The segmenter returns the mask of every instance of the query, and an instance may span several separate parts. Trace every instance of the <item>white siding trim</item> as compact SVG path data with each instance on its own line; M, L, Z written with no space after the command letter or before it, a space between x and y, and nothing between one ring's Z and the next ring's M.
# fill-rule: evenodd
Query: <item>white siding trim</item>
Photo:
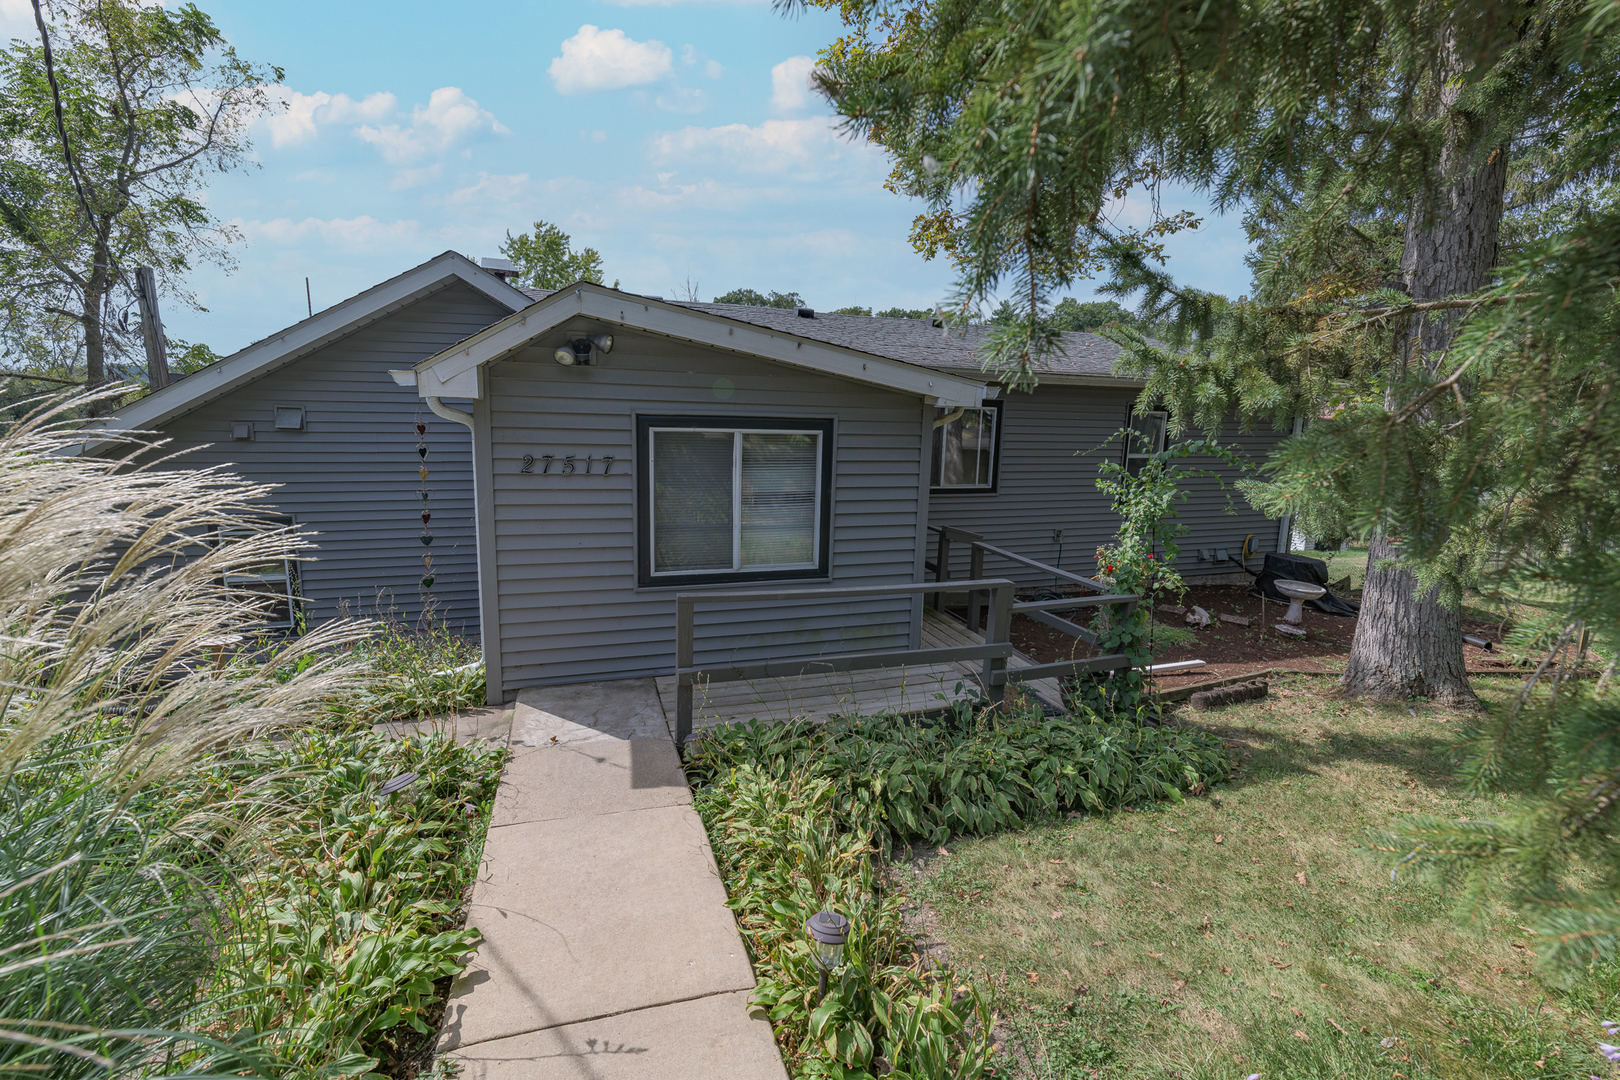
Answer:
M496 323L453 347L416 365L418 392L424 396L469 396L468 374L525 346L579 314L630 329L771 360L816 373L831 375L878 387L912 393L946 407L978 405L985 397L985 382L806 339L705 312L688 309L582 282L551 296Z

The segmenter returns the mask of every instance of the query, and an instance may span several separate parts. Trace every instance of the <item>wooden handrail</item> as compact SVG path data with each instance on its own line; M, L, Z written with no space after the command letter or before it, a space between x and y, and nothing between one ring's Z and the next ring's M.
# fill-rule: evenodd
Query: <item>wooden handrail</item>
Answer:
M815 657L802 660L769 661L757 664L700 668L695 665L695 609L700 602L778 603L783 601L853 599L924 594L937 589L937 583L820 588L815 587L760 591L677 594L676 598L677 746L682 747L691 734L693 717L693 685L699 681L732 681L752 678L789 677L816 671L843 671L978 659L984 660L981 682L990 701L1000 701L1005 694L1007 660L1014 651L1009 639L1015 585L1010 579L974 579L953 584L976 598L981 591L990 593L991 615L983 644L931 649L905 649Z

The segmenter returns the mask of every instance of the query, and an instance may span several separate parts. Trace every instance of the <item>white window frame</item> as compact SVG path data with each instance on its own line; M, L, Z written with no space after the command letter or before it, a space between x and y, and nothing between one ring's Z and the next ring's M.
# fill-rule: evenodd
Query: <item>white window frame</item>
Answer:
M947 484L943 482L943 459L938 452L943 440L942 429L950 425L943 425L930 431L929 448L929 485L931 493L939 494L962 493L994 493L999 485L1000 451L1004 411L1000 401L987 401L981 406L963 408L963 415L970 411L988 412L994 417L990 450L990 465L988 482L983 484Z
M827 486L830 481L833 426L832 420L809 419L739 418L733 423L723 418L704 418L687 423L680 417L647 418L642 434L645 440L644 480L638 493L638 513L643 517L642 540L645 550L640 554L638 576L641 586L702 583L722 584L757 580L827 576L830 563L826 531L831 526ZM658 571L653 564L656 541L656 441L660 432L732 434L733 438L732 461L732 555L730 568L708 568ZM816 459L812 548L813 558L810 562L741 567L742 496L742 441L746 434L798 434L815 436Z
M299 609L302 602L296 561L285 556L280 561L282 568L281 578L240 574L225 574L221 580L227 589L236 589L250 583L265 583L279 580L288 606L287 620L266 621L256 624L264 629L297 629ZM251 537L264 530L244 526L236 527L213 526L209 535L210 543L216 547L229 539L243 539ZM264 522L269 527L291 527L296 523L291 519L277 519Z

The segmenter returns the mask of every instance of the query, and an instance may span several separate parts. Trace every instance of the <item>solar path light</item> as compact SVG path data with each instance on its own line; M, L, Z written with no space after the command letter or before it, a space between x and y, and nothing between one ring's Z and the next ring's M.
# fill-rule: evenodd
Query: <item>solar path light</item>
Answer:
M814 959L819 970L817 999L818 1005L826 992L828 972L842 963L850 924L847 918L837 912L823 912L815 913L806 923L807 932L814 942Z

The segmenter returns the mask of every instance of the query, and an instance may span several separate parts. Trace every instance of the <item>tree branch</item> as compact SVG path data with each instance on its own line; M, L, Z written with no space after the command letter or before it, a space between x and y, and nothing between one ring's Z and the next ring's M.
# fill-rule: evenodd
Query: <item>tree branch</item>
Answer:
M88 218L93 218L94 214L84 190L72 152L69 137L66 130L60 88L55 72L53 55L45 22L42 13L40 0L31 0L36 24L42 41L44 66L52 93L55 120L68 171L81 205Z

